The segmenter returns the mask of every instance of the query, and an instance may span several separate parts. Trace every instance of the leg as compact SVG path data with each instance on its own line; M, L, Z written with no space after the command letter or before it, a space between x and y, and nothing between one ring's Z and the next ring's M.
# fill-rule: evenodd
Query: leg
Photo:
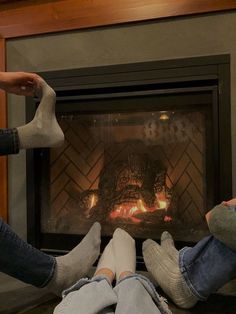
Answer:
M161 246L151 240L144 241L143 250L144 259L148 269L152 274L157 282L170 298L179 306L185 308L190 308L199 300L205 300L210 294L215 292L227 282L236 277L236 253L212 236L206 237L198 243L192 248L184 248L179 252L173 247L173 240L170 234L166 232L162 235L162 241Z
M210 294L215 292L225 284L236 277L236 252L232 250L212 236L210 236L203 239L192 248L185 248L180 251L180 260L179 260L181 272L190 288L195 295L204 301Z
M117 295L118 301L115 314L128 314L132 313L141 314L147 313L151 314L170 313L167 306L157 294L154 287L151 284L145 277L134 274L135 272L136 257L135 242L131 236L123 230L118 228L114 233L113 238L113 248L116 264L116 270L117 286L113 289Z
M17 129L13 128L14 129L0 129L0 155L17 154L19 151L19 139Z
M111 285L114 278L115 270L115 263L113 255L112 240L111 240L105 249L100 259L94 276L92 280L86 279L82 279L76 284L63 293L64 297L61 303L54 309L54 314L68 314L66 313L75 314L93 314L98 313L102 314L114 313L113 306L115 306L117 302L117 298L115 293L114 293Z
M51 279L52 279L56 263L55 258L40 251L34 248L30 245L21 239L11 230L9 226L0 219L0 271L18 279L26 283L32 284L37 287L42 287L46 286Z
M171 313L166 303L163 298L158 295L154 287L148 279L140 275L134 274L121 279L118 283L114 289L114 291L117 295L118 301L115 313L118 314L128 314L132 313L139 314L161 314L159 313L167 314Z
M98 256L100 244L100 225L96 223L78 246L65 256L55 258L36 249L18 237L10 228L7 224L0 220L0 271L25 282L41 288L45 287L54 293L59 294L80 278L86 274Z

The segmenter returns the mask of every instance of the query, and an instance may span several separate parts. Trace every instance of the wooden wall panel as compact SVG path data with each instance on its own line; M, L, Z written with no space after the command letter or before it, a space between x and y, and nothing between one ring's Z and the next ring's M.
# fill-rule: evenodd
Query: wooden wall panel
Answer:
M5 4L0 5L0 37L8 38L31 35L92 27L139 21L169 17L173 17L201 13L232 9L236 9L236 0L144 0L115 0L117 1L105 0L94 1L90 0L79 0L39 1L22 1Z
M0 158L0 217L2 217L6 222L7 220L7 199L8 201L7 192L7 158L2 156ZM1 89L0 92L0 128L5 128L6 126L6 121L7 117L6 110L6 94ZM4 71L5 69L5 40L0 38L0 71Z

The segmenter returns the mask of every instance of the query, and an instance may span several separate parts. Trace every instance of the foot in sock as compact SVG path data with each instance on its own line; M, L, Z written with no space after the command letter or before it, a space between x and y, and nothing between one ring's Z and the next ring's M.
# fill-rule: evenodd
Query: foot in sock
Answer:
M125 231L119 228L117 228L114 233L113 236L113 250L115 259L116 267L116 280L118 280L128 275L129 274L135 273L136 265L136 255L135 242L133 238Z
M93 224L93 225L87 234L81 242L70 252L64 256L56 257L56 265L54 275L52 279L49 283L47 287L50 291L60 296L63 290L68 288L80 279L86 275L98 257L100 252L101 234L101 225L97 222Z
M44 80L40 80L39 85L41 88L42 97L39 105L37 109L34 117L32 121L25 125L17 128L19 139L19 144L21 149L35 148L42 147L53 147L62 145L64 141L64 135L57 121L55 114L55 109L56 95L54 91Z
M168 231L164 231L161 236L161 246L173 261L177 264L179 261L179 253L177 249L175 247L173 238L169 232Z
M113 250L113 240L112 238L105 248L99 260L96 271L94 277L99 276L104 276L108 279L110 283L112 283L115 275L115 260Z
M163 290L172 300L175 304L182 308L190 308L194 306L198 300L193 294L187 285L185 280L180 271L179 264L175 258L171 258L164 249L164 248L148 238L143 244L143 255L146 267L153 277L157 283Z

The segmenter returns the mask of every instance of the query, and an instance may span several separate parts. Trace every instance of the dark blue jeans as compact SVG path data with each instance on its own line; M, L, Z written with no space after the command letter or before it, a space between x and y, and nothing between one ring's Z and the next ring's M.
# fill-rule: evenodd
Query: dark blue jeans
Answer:
M55 258L40 251L24 241L16 235L6 223L5 224L1 218L0 221L0 271L20 280L26 283L32 284L37 287L42 287L46 286L48 282L52 279L54 273L56 261Z
M188 286L196 297L197 297L201 300L205 300L210 294L215 292L225 284L236 277L236 253L212 236L208 236L199 241L193 248L187 247L183 248L180 252L180 259L179 257L180 268Z
M17 154L19 151L19 142L18 133L16 128L12 128L14 129L0 129L0 155Z
M0 218L0 271L20 280L38 287L44 287L52 278L54 273L56 261L55 258L36 249L18 237L5 222ZM19 152L19 141L18 134L16 129L0 129L0 155L15 154Z

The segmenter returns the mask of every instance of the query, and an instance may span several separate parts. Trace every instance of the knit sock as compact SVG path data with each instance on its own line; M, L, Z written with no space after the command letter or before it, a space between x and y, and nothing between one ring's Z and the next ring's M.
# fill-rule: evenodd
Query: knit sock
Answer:
M40 147L54 147L63 144L64 140L64 135L56 119L55 113L55 109L56 95L53 89L43 80L40 81L40 86L42 90L42 97L39 105L37 109L34 117L32 121L25 125L17 128L19 139L19 144L21 149L35 148Z
M56 293L54 294L60 295L63 290L68 288L75 283L80 279L87 274L91 267L98 257L100 252L101 234L101 225L97 222L93 224L93 225L87 234L81 242L70 252L64 256L56 257L56 266L53 278L49 283L47 287L50 291Z
M113 240L112 238L105 248L99 260L96 271L94 276L98 276L102 275L107 277L110 282L112 282L114 278L115 274L115 262L113 250Z
M135 273L136 265L136 253L135 242L133 238L125 231L119 228L117 228L114 233L113 236L113 247L115 260L116 272L116 280L118 280L119 279L121 274L125 272L128 272Z
M234 206L230 207L220 204L213 208L210 212L210 214L207 222L208 222L209 229L212 235L227 246L234 251L236 251L236 211Z
M152 240L148 239L143 244L143 255L146 267L158 284L162 289L172 300L175 304L182 308L190 308L194 306L198 300L193 294L187 285L185 280L182 275L180 271L179 264L175 261L169 257L169 256L162 247Z
M161 236L161 246L172 260L177 264L179 261L179 253L177 249L175 248L174 241L172 236L168 231L164 231Z

